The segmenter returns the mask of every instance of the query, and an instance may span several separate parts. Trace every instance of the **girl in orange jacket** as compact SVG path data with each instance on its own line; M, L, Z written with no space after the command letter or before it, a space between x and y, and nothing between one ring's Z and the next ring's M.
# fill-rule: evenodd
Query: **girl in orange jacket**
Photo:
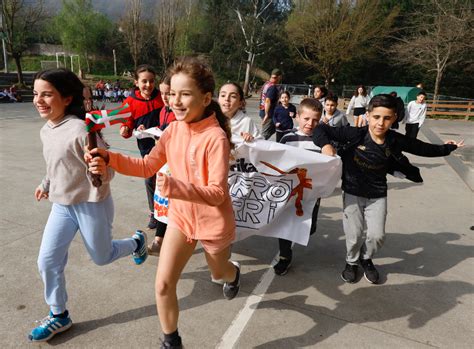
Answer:
M199 240L204 248L206 259L214 279L224 279L223 291L225 298L232 299L237 295L240 285L240 266L237 262L229 261L230 245L235 236L235 220L227 183L231 133L227 119L221 111L219 105L211 98L216 85L211 69L196 58L186 57L174 64L169 73L171 78L170 103L177 121L170 124L150 153L142 159L132 158L102 149L94 149L86 157L91 173L104 173L107 164L121 174L143 177L147 177L157 172L167 162L173 177L158 174L157 184L164 195L169 197L168 226L163 242L157 272L155 288L158 312L164 336L164 348L171 346L179 349L182 344L177 328L179 312L176 291L176 286L182 271L192 254ZM91 158L98 153L101 157Z

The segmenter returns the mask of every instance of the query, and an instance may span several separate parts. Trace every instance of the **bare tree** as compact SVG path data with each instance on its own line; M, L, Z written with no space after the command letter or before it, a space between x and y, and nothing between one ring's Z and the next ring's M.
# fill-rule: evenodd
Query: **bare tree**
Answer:
M434 101L438 99L439 91L444 73L449 66L458 63L465 57L465 53L474 49L473 13L472 2L468 0L429 0L425 6L410 16L414 19L413 34L399 39L399 43L393 46L390 51L395 59L395 63L419 66L436 73L434 92Z
M178 0L174 1L164 1L157 5L157 19L155 27L156 29L156 38L163 64L165 70L174 61L175 53L175 45L177 29L177 23L180 16L181 5L181 1Z
M127 0L127 8L125 12L125 16L121 20L121 31L123 32L133 60L135 69L137 68L142 49L144 48L145 44L143 25L142 10L142 0Z
M265 25L268 19L268 11L267 11L274 1L270 0L261 1L259 0L251 0L252 9L252 13L243 14L241 9L238 7L233 9L237 16L242 33L245 40L245 51L247 55L245 77L243 89L246 96L248 94L250 75L256 57L264 53L264 47L265 43L264 38L264 33Z
M294 10L288 20L286 28L290 45L296 49L302 62L317 71L325 80L326 86L338 74L344 64L356 58L364 56L372 49L376 48L378 43L385 37L390 29L394 19L398 12L398 8L393 10L388 14L381 12L381 2L377 0L321 0L315 1L301 0L296 2Z
M44 16L43 15L43 1L41 0L32 3L24 0L2 0L2 17L3 21L2 28L2 32L5 39L8 54L12 56L15 62L17 69L18 83L24 86L23 74L21 64L21 58L28 45L28 41L36 26Z

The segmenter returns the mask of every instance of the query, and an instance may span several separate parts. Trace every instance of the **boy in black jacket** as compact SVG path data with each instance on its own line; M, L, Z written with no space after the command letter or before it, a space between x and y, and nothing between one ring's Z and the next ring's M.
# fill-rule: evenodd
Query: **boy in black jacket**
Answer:
M434 145L410 138L391 130L390 127L397 118L396 111L397 105L396 98L386 93L372 97L368 107L368 126L359 128L351 127L332 128L322 124L318 125L313 134L313 140L316 145L322 148L325 153L329 152L336 153L330 142L335 140L344 146L340 153L343 163L342 183L343 197L343 226L346 238L347 253L346 258L346 266L341 276L345 282L353 283L356 279L359 261L363 268L365 278L371 283L377 283L379 278L378 272L372 262L372 257L383 244L385 233L385 225L387 210L387 173L397 174L416 182L423 182L418 169L411 165L402 153L404 151L420 156L430 157L445 156L465 144L462 142L449 141L442 145ZM367 231L365 241L363 234L365 220Z

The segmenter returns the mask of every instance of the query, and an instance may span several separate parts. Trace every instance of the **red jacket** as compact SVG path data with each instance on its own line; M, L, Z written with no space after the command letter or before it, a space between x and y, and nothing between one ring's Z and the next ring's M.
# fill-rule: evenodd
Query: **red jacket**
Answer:
M148 101L142 97L138 89L135 89L131 94L131 95L124 100L123 105L128 104L131 110L132 116L122 125L129 127L130 130L134 129L143 124L146 129L153 127L159 126L160 122L159 118L160 112L164 105L161 95L156 88L152 93L151 97ZM151 138L146 138L142 139L137 139L138 146L142 155L143 156L149 153L149 151L153 148L155 141ZM128 138L133 134L131 132L123 137Z
M165 130L170 123L176 120L176 118L171 108L164 106L161 110L159 118L159 127L161 130Z

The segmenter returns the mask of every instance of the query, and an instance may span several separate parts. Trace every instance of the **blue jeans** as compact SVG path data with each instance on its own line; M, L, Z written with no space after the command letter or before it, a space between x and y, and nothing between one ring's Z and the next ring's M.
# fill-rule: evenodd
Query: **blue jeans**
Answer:
M54 314L60 314L66 310L67 294L65 283L64 271L68 258L68 248L79 229L86 248L93 261L98 265L106 265L117 259L131 254L137 247L136 241L132 238L120 240L112 240L112 225L114 214L114 207L112 197L110 196L101 202L86 202L73 205L63 205L54 203L44 230L42 241L38 258L38 266L45 288L44 292L45 300Z

